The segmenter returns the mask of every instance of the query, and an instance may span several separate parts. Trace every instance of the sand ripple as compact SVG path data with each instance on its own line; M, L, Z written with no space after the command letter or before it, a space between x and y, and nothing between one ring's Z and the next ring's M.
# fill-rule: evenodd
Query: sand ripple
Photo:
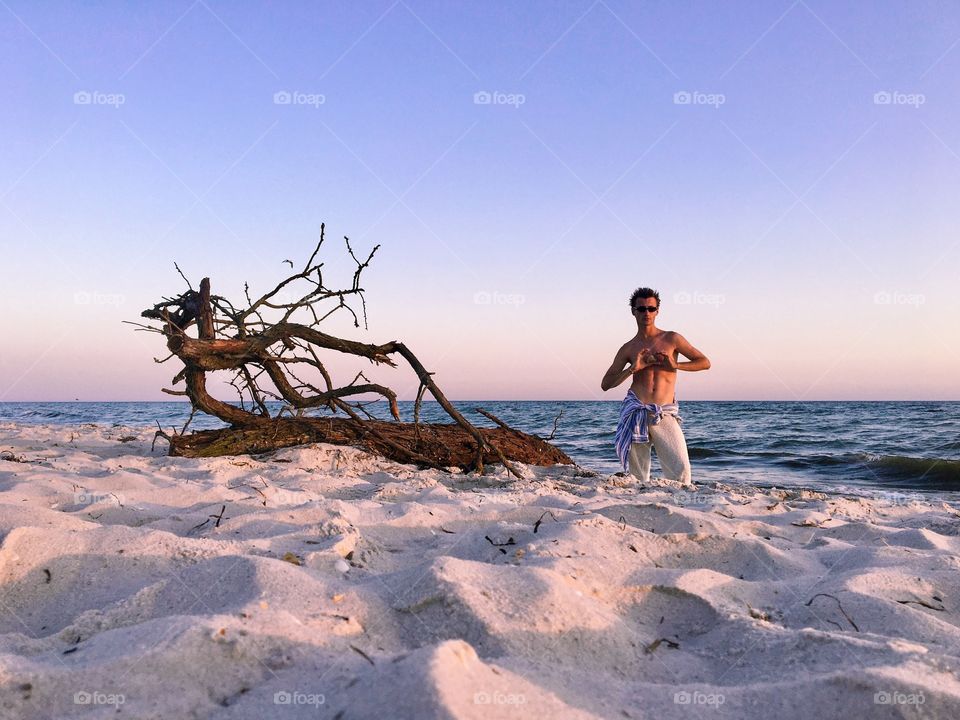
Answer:
M640 490L619 478L582 477L570 468L525 468L525 480L512 483L502 471L483 477L414 469L343 447L295 448L262 458L176 459L149 452L150 432L142 428L4 426L0 445L25 462L0 462L0 718L108 717L163 718L778 718L960 718L960 562L960 518L944 505L832 497L810 492L657 486Z

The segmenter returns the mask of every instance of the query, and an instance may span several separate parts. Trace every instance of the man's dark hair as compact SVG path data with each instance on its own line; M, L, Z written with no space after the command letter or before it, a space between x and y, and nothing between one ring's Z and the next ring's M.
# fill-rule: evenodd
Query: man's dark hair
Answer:
M645 299L652 298L656 299L658 309L660 306L660 297L657 291L647 287L640 287L635 290L629 300L630 309L633 310L635 301L637 298L641 298Z

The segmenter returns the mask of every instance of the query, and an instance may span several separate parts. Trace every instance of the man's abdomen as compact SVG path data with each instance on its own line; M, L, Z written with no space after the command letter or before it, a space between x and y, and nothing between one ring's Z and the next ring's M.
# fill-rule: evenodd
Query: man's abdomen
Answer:
M665 404L675 402L676 372L645 370L635 376L631 388L636 396L644 403Z

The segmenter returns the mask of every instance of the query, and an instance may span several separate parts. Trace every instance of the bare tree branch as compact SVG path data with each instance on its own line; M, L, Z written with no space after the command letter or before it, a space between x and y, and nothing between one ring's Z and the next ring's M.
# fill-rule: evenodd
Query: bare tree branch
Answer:
M175 263L175 267L189 289L142 312L142 317L161 321L161 327L132 323L145 330L164 334L170 355L160 363L176 356L185 366L173 379L174 386L185 380L186 390L164 390L167 394L189 396L192 406L191 416L180 433L170 437L172 451L192 443L184 433L197 410L215 416L229 425L231 431L249 431L256 447L278 447L278 443L309 442L335 430L332 420L306 416L307 411L319 408L346 413L352 436L401 460L436 467L462 456L472 440L474 458L464 465L483 473L485 455L502 463L514 476L521 477L498 445L506 435L493 442L494 431L477 429L451 404L415 354L400 341L374 344L332 336L319 329L322 322L341 309L351 314L356 328L360 319L350 300L359 299L365 329L367 325L367 310L361 278L380 246L376 245L361 261L345 236L346 251L355 264L349 287L327 288L318 258L325 239L325 225L321 225L320 238L302 270L281 280L272 289L254 299L247 283L243 284L246 304L239 307L224 297L211 294L210 278L203 278L197 291ZM331 351L364 359L378 366L397 367L396 355L402 358L419 378L412 433L408 446L397 439L404 437L395 391L358 373L350 383L337 387L318 352ZM421 434L420 408L427 390L451 418L456 426L432 426L429 443ZM538 438L520 433L494 418L497 423L517 435L508 442L518 446L525 462L545 455L570 459ZM231 383L239 397L239 405L217 400L206 389L207 372L231 371ZM366 410L371 395L385 399L397 426L378 420ZM291 418L270 417L269 399L281 401ZM438 431L440 427L457 428L467 442L443 440L453 430ZM305 322L294 322L294 316L307 318ZM196 338L188 332L196 324ZM421 449L430 446L430 456ZM269 315L280 315L274 323Z

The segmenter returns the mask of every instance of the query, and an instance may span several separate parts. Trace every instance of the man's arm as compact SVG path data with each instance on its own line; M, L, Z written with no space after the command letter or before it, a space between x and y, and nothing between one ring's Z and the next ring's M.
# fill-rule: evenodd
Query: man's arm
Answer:
M711 366L711 362L704 354L689 343L683 336L678 333L674 333L675 347L679 353L688 359L688 361L675 363L677 370L690 371L700 371L709 369Z
M601 384L601 390L606 391L620 385L625 380L633 374L650 365L640 356L634 359L630 355L627 351L627 347L625 344L617 353L613 362L610 367L604 375Z

